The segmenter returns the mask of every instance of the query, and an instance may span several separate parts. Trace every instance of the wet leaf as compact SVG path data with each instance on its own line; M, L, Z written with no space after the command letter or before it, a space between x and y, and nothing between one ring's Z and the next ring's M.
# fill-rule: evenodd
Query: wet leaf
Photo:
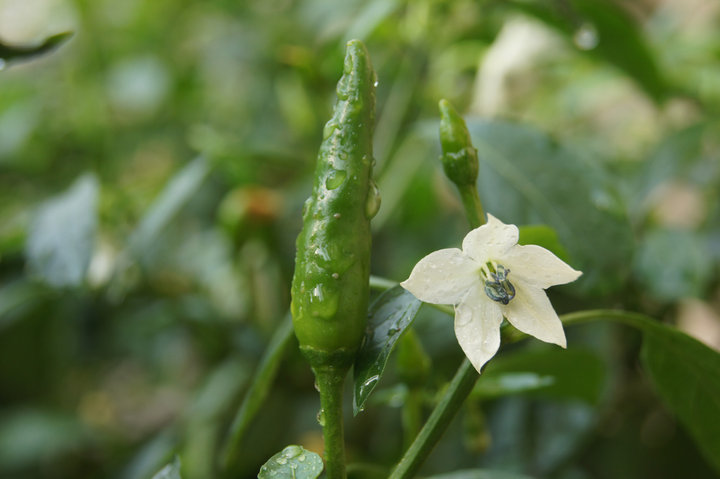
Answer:
M354 368L354 394L353 408L356 415L362 410L366 400L375 388L384 371L389 356L394 346L405 330L413 321L422 303L410 293L399 285L385 292L370 306L367 330L364 342L357 356Z
M320 475L323 469L323 462L319 455L296 445L289 445L280 452L271 457L261 468L257 479L315 479Z

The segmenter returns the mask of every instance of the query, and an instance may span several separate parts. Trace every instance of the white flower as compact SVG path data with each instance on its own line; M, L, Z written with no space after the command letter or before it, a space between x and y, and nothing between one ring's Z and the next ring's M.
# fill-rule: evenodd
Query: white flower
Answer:
M488 213L488 223L469 232L462 242L462 250L454 248L438 250L423 258L414 268L409 278L400 285L422 301L437 304L453 304L455 309L455 331L459 344L474 367L480 372L483 365L494 356L500 346L500 326L504 318L519 330L543 341L566 347L566 340L562 324L543 290L553 285L568 283L582 275L544 248L534 245L518 245L518 228L513 225L506 225Z

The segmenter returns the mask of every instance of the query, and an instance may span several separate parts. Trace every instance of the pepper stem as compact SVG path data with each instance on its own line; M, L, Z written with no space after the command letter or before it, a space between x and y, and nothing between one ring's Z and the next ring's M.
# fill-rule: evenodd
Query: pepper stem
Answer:
M324 444L324 455L326 470L325 479L346 479L343 424L343 386L348 369L329 366L313 367L321 402L321 409L318 415L318 419L323 428Z
M472 230L484 224L485 216L476 186L474 185L458 185L458 188L464 208L467 220Z

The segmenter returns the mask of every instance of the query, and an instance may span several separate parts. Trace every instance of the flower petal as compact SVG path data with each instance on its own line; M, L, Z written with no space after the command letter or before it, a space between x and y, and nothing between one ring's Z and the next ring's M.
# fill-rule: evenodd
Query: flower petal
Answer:
M577 279L583 273L575 270L552 253L546 249L536 245L516 245L510 249L500 261L505 267L511 271L509 277L511 281L520 280L543 289L555 285L568 283Z
M401 283L402 287L409 291L422 301L437 304L457 304L465 295L470 288L480 288L479 265L457 248L449 248L436 251L426 256L417 263L407 280Z
M469 360L480 374L483 365L495 355L500 345L500 326L503 320L502 313L498 304L489 299L481 289L470 291L464 299L455 307L455 333L461 347Z
M516 295L503 310L505 316L510 323L519 330L543 341L556 344L565 348L566 344L565 334L560 320L553 308L545 292L541 289L522 282L515 282Z
M462 246L463 252L482 264L491 259L497 260L503 257L512 246L517 244L519 236L518 228L514 225L507 225L488 213L488 219L487 223L469 232L464 238Z

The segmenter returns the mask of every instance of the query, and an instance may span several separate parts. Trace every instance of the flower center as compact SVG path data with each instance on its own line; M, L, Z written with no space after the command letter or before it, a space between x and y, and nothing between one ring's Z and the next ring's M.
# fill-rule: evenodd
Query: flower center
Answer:
M480 274L484 281L484 287L486 295L494 301L507 305L515 296L515 288L508 279L510 270L499 264L494 261L489 261L484 264L480 270Z

